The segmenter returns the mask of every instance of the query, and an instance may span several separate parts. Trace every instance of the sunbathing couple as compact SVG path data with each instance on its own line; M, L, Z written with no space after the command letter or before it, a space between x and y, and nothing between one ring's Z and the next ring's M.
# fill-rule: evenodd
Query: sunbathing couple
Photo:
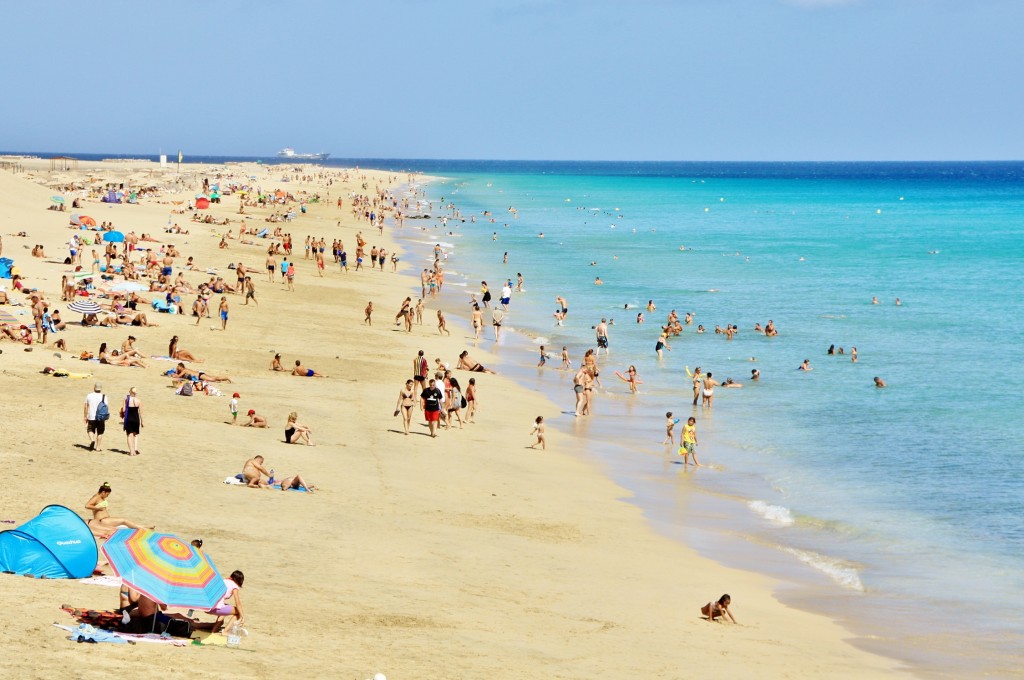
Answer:
M327 378L328 376L312 369L303 366L300 360L295 360L294 368L290 371L292 376L309 377L316 377ZM276 352L271 364L270 370L278 372L283 372L286 370L281 363L281 355Z
M264 466L264 456L257 456L246 461L243 468L243 474L247 486L251 488L272 488L278 485L282 491L290 489L306 490L311 493L317 490L316 486L305 481L300 474L276 479L272 471L268 471ZM263 476L267 476L267 482L262 481Z

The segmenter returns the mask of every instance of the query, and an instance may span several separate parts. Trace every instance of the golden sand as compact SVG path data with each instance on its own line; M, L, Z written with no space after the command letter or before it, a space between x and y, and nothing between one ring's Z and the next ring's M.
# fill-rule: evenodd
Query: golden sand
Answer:
M263 189L307 190L331 197L285 227L296 239L296 292L265 281L265 242L218 249L220 231L238 226L236 196L212 207L211 214L235 220L229 228L201 225L173 216L191 235L164 235L172 203L192 197L215 168L186 165L182 191L132 205L108 206L92 200L80 211L127 231L152 233L234 282L228 263L242 261L257 272L258 308L233 295L226 333L215 319L194 325L194 317L150 313L158 328L84 328L72 323L63 334L70 352L2 342L4 518L24 522L49 503L63 504L88 517L84 505L102 481L112 484L111 513L188 538L203 537L205 550L224 574L241 568L248 631L242 650L73 644L52 623L72 624L59 604L108 610L117 606L117 590L83 583L0 576L4 623L0 628L0 675L21 678L140 677L329 677L361 680L382 671L389 678L867 678L900 674L894 662L853 648L847 631L828 618L783 606L772 593L782 585L758 574L723 567L652 531L638 511L579 449L579 443L549 429L547 452L526 449L536 415L556 416L559 408L500 376L476 374L481 407L475 424L430 439L417 413L412 436L403 436L393 405L419 348L454 365L462 348L486 365L492 357L473 347L467 328L450 320L452 337L438 337L433 314L449 300L428 301L423 324L407 334L390 323L402 299L419 291L414 278L389 272L353 272L356 231L392 252L395 242L351 216L349 194L379 185L397 190L405 176L353 170L349 183L332 185L281 182L285 167L231 166L236 177L256 174ZM65 310L59 291L71 214L45 210L53 194L43 162L29 160L23 173L0 172L0 228L4 251L55 306ZM222 397L178 397L163 373L174 364L155 361L146 369L101 365L73 358L105 341L117 347L131 332L146 355L164 355L170 335L180 335L180 345L206 361L197 368L234 377ZM88 452L81 404L97 379L115 405L132 385L138 387L145 423L135 458L110 450L126 448L114 411L102 453ZM222 484L256 453L280 474L300 472L323 489L317 495L252 489ZM324 279L302 255L305 235L344 238L351 270L342 275L329 259ZM154 164L85 164L59 180L139 176L163 184ZM730 591L739 625L710 624L699 617L699 606ZM229 425L228 398L237 389L242 413L252 408L271 419L268 431ZM284 444L283 425L290 410L313 429L316 447ZM268 370L274 351L328 375L328 379L300 378ZM57 379L39 372L47 365L92 373L94 379ZM368 299L378 308L372 328L361 324ZM29 256L34 244L46 245L46 261ZM185 274L194 285L209 278L203 271Z

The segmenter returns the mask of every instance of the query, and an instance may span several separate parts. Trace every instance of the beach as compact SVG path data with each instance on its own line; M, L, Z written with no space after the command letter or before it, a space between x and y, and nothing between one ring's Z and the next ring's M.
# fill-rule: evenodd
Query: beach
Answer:
M146 312L154 327L83 328L60 300L71 212L48 210L54 189L32 180L45 179L44 162L24 161L24 172L0 171L0 228L4 253L64 316L68 330L51 336L46 346L0 342L0 364L8 389L5 463L10 476L2 516L21 524L49 504L66 505L87 519L84 504L102 482L109 482L111 513L189 539L200 537L220 572L245 571L246 651L145 645L95 648L71 643L51 623L72 623L59 605L111 610L117 603L117 589L68 581L5 577L0 599L9 612L0 640L6 651L0 669L22 677L99 677L131 667L132 675L157 678L177 666L198 677L280 677L292 674L354 678L454 678L615 677L640 673L654 677L897 677L908 673L898 662L853 647L850 632L832 619L780 603L784 580L715 563L681 542L658 533L571 433L549 426L546 451L528 449L534 418L558 419L565 406L504 376L453 371L460 380L476 377L480 398L476 423L429 438L418 411L409 437L391 413L418 349L453 365L464 348L485 365L499 365L497 356L471 341L462 289L425 301L424 323L407 333L392 322L404 297L417 295L420 261L407 257L389 219L382 234L351 212L351 194L372 195L374 187L397 192L410 178L401 173L278 166L182 166L186 181L176 184L174 172L157 173L166 190L133 206L86 200L80 212L177 247L200 268L183 274L194 286L215 273L233 283L229 262L254 270L258 307L231 293L227 330L217 320ZM238 195L225 197L206 212L230 225L195 224L172 201L189 201L217 176L322 198L283 227L295 238L295 291L267 281L263 265L271 238L219 247L225 229L239 230ZM145 418L136 456L128 456L115 416L100 452L90 452L80 409L96 381L116 405L136 386ZM164 372L175 364L159 360L172 334L204 363L191 366L232 380L216 384L224 396L178 397ZM321 489L313 495L223 484L257 453L280 473L301 474ZM132 333L150 366L133 368L78 361L77 356L105 342L118 346ZM328 260L323 278L302 254L305 235L344 239L351 260L346 274ZM397 271L352 271L358 233L400 257ZM87 164L64 175L85 178L89 171L113 181L153 170L152 163ZM271 422L267 430L231 425L228 401L237 390L242 414L253 408ZM728 592L738 625L706 622L698 610ZM316 447L283 442L285 419L293 411L312 431ZM276 352L288 369L296 359L329 378L307 378L268 370ZM448 314L451 337L439 336L434 319L438 307ZM90 375L79 379L43 375L46 366ZM373 326L362 323L366 302L374 301ZM271 209L253 209L251 222L259 225ZM169 219L191 233L165 234ZM69 350L54 354L53 338L65 339ZM45 258L30 257L35 244L45 245Z

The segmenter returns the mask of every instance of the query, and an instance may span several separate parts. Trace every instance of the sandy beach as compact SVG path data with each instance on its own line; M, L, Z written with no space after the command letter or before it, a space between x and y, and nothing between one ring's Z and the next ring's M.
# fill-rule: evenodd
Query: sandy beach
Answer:
M223 648L73 644L52 623L72 624L60 604L100 610L117 607L117 589L77 582L3 576L0 600L9 616L0 633L4 676L92 678L123 672L154 679L179 669L202 678L307 676L349 678L523 678L660 677L868 678L910 675L895 662L857 649L840 623L781 604L774 596L785 584L755 573L724 567L657 533L571 438L549 429L546 451L528 449L534 418L559 418L561 408L502 376L453 371L462 383L476 377L480 408L475 423L430 438L419 411L406 437L393 406L419 349L454 366L464 348L486 366L494 361L454 312L466 296L459 290L425 302L424 323L407 333L392 322L403 298L417 295L420 264L403 258L389 219L382 235L351 211L351 196L398 190L409 178L387 172L238 164L160 169L149 162L83 163L76 169L51 173L45 160L23 160L19 172L0 171L0 230L4 252L69 324L42 346L0 341L0 370L7 390L4 459L8 482L0 518L22 524L48 504L62 504L89 518L84 505L102 482L109 482L111 514L190 539L199 537L222 573L245 571L246 638L240 652ZM174 275L190 255L199 269L183 273L193 286L217 275L234 284L233 262L253 270L258 307L231 293L227 330L217 320L147 312L151 327L83 328L60 300L71 214L79 212L135 232L178 247ZM294 292L267 280L264 262L272 238L240 243L237 193L202 212L231 222L225 226L194 223L187 214L171 214L217 178L322 199L287 223L263 224L272 208L246 208L248 223L292 233L297 273ZM130 457L115 412L100 452L88 451L81 405L97 380L114 405L136 386L145 417L136 457ZM162 190L132 206L86 199L80 210L48 211L56 182L89 184L90 175L98 182L153 184ZM204 363L189 366L233 380L216 384L224 396L177 396L166 373L175 363L159 360L173 335ZM257 453L281 475L299 473L321 489L313 495L223 484ZM132 333L149 367L119 367L77 359L106 342L117 348ZM323 278L302 251L306 235L345 241L350 271L342 273L329 256ZM357 232L370 243L400 254L399 271L353 271ZM237 390L242 414L253 408L270 421L268 430L231 426L228 401ZM726 592L739 625L705 622L698 609ZM293 410L312 431L316 446L288 445L283 439L286 417ZM328 378L306 378L269 370L276 352L287 369L297 360ZM27 298L3 281L14 304L0 307L32 324ZM41 373L47 366L89 376L57 379ZM447 312L451 337L438 335L435 312ZM372 327L362 323L367 301L376 306ZM164 233L170 220L191 233ZM45 258L31 257L35 245L44 245ZM68 351L54 350L55 339L64 339ZM228 228L237 236L219 248Z

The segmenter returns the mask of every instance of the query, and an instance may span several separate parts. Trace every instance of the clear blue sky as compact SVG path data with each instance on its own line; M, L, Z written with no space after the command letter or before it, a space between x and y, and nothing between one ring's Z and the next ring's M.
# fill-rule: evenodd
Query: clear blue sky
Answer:
M0 149L17 150L138 153L270 155L285 146L344 157L697 160L868 160L1023 159L1024 151L1024 0L387 0L359 2L320 0L268 0L43 2L6 3L4 93Z

